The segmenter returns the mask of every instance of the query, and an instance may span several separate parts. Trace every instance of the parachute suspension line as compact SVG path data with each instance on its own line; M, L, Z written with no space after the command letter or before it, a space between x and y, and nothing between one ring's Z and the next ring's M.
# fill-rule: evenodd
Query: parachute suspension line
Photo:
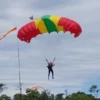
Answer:
M20 65L20 61L19 48L19 44L17 39L17 45L18 49L17 47L18 51L18 60L19 72L19 84L20 96L20 100L22 100L21 96L22 92L22 89L21 78Z
M57 39L58 45L60 45L60 34L58 34L58 38Z
M55 39L56 41L56 47L55 51L57 51L55 54L55 58L53 59L53 63L54 62L58 55L59 49L58 49L60 45L60 40L61 42L60 38L61 40L60 35L61 34L57 34L57 38Z

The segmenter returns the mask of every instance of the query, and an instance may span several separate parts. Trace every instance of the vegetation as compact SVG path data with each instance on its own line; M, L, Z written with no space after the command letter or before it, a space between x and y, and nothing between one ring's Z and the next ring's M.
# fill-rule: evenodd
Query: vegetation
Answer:
M100 100L100 98L97 98L97 95L94 95L99 93L99 89L98 89L97 85L92 85L89 89L90 94L87 94L83 92L80 92L80 91L76 93L68 94L67 88L64 93L60 93L55 95L50 93L48 90L45 90L40 93L36 90L32 91L34 90L26 90L26 94L23 94L19 95L21 94L16 94L13 96L13 100ZM0 100L12 100L11 97L8 96L4 94L5 95L2 95L0 96ZM4 87L5 85L1 83L0 86L0 92L2 92L5 88Z

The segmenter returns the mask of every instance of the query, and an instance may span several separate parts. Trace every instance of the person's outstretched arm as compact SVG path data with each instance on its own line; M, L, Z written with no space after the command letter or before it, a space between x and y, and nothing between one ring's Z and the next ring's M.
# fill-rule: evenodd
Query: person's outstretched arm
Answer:
M47 59L46 58L46 62L49 63Z

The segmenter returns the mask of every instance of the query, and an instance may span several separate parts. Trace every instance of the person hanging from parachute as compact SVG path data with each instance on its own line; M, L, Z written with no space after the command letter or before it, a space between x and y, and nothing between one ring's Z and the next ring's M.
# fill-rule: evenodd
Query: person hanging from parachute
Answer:
M18 31L17 35L18 39L27 43L31 43L32 39L36 38L39 35L43 35L47 33L50 34L52 33L53 35L54 32L59 33L62 31L64 34L68 32L69 32L71 35L72 33L75 38L79 37L82 32L82 28L79 23L73 20L62 16L50 15L44 15L40 17L35 19L33 16L32 16L29 17L31 21L32 19L32 21L22 26ZM52 72L52 78L54 78L54 74L53 69L52 69L55 64L51 62L50 64L47 59L46 60L48 64L48 78L49 80L50 72Z
M47 68L48 66L48 79L49 81L50 71L52 74L52 79L54 79L54 75L53 66L55 66L54 62L55 60L55 59L54 57L53 62L49 62L46 58L46 62L48 63Z

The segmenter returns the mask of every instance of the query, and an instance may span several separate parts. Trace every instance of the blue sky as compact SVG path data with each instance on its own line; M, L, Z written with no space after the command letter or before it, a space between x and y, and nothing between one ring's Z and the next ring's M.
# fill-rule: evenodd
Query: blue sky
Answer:
M1 0L0 7L0 34L4 33L10 29L16 26L17 27L17 31L13 32L14 33L8 35L7 37L0 41L0 81L8 86L8 90L7 90L2 93L7 93L7 94L12 96L14 93L18 93L20 91L16 90L16 85L18 85L18 69L17 40L18 40L19 44L20 53L21 69L21 77L23 85L23 93L25 93L25 89L34 86L38 85L42 86L47 89L51 90L52 93L55 93L64 92L65 89L68 89L68 93L76 92L79 91L83 91L88 92L88 88L93 84L98 84L99 87L100 77L100 60L99 62L100 56L100 27L99 29L100 23L100 16L99 12L100 8L100 0L54 0L56 1L48 0L9 0ZM30 44L25 43L17 39L17 36L18 29L27 23L30 22L29 18L32 14L36 18L40 17L48 14L55 15L64 16L77 21L82 27L83 31L81 35L77 38L75 38L67 32L66 34L65 34L61 32L58 34L57 33L47 34L37 36L37 38L33 39L32 40ZM52 60L55 56L56 58L56 62L55 60L56 65L54 68L55 75L55 79L53 80L50 79L48 82L47 75L48 72L46 67L47 63L45 62L45 58L48 58L48 60Z

